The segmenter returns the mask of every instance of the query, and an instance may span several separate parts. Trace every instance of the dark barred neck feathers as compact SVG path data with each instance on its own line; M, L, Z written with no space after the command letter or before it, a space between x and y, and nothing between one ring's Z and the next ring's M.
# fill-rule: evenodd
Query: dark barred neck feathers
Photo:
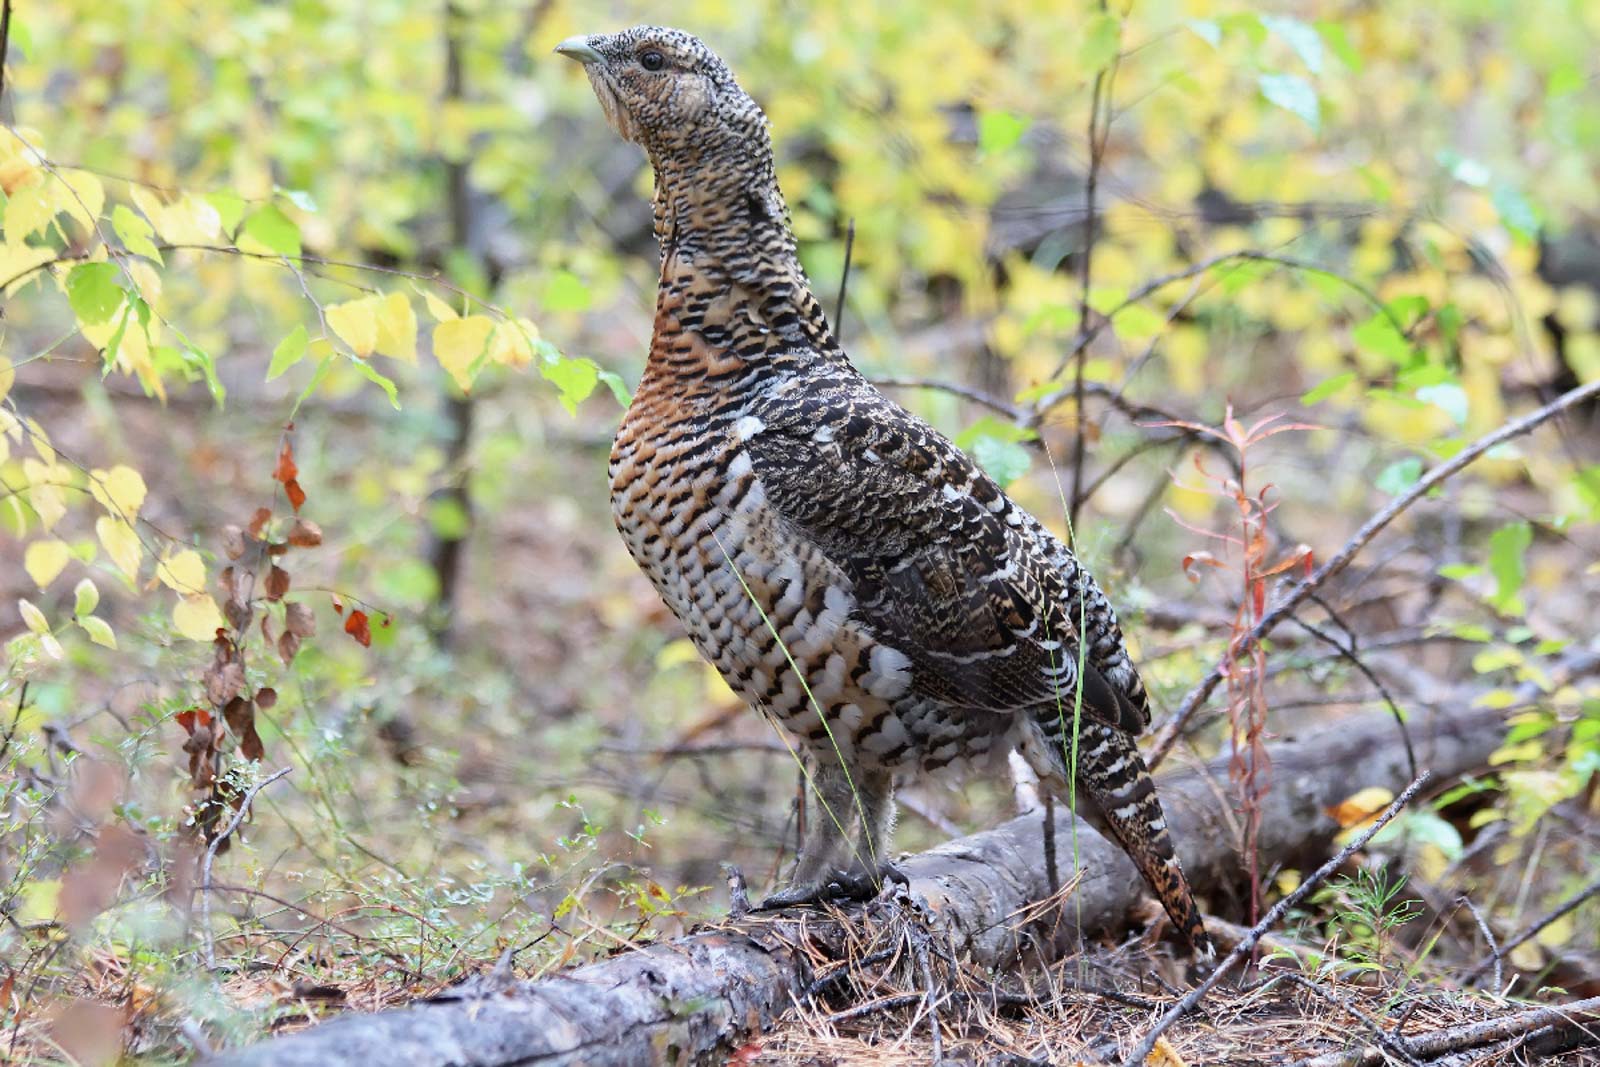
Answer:
M806 349L830 360L843 358L800 265L775 171L765 115L718 56L697 39L678 30L644 25L614 34L576 38L562 44L566 54L582 62L611 124L623 137L644 147L655 173L655 231L660 246L662 271L656 330L697 333L709 348L751 361L786 351L795 359Z

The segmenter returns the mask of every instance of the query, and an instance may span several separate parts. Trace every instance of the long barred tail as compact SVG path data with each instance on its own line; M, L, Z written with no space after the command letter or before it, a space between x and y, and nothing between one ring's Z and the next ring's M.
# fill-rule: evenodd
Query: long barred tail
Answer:
M1198 958L1213 958L1215 951L1173 847L1152 777L1131 735L1098 721L1085 719L1081 724L1077 760L1077 787L1101 817L1094 822L1104 827L1128 855Z

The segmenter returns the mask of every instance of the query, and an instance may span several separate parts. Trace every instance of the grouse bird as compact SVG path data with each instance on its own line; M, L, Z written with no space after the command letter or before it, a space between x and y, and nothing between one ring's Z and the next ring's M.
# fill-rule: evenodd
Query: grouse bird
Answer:
M792 883L767 900L769 906L816 900L833 886L877 880L890 848L895 775L948 776L1000 768L1018 750L1055 795L1074 787L1134 862L1182 934L1202 953L1209 943L1134 737L1150 722L1149 702L1109 601L1069 548L1014 502L953 443L879 392L848 362L799 263L763 112L709 47L685 32L645 25L613 34L569 38L555 51L581 63L614 130L644 148L655 172L654 227L660 250L659 289L647 368L614 442L610 466L613 514L629 550L703 654L746 701L774 718L799 741L821 812L802 846Z

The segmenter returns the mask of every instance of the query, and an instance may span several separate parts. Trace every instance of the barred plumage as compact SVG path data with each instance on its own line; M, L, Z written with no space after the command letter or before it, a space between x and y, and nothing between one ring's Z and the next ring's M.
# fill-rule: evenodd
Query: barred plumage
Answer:
M1108 599L1066 546L1011 500L949 440L881 394L848 363L799 264L774 170L765 117L711 50L680 30L643 27L567 41L557 50L583 63L611 124L646 149L656 174L655 220L661 253L660 288L648 367L613 445L611 472L614 515L628 548L702 652L749 703L777 719L809 752L813 785L824 809L803 847L792 885L774 896L777 903L814 899L847 862L854 875L876 876L889 848L894 776L999 772L1009 751L1018 750L1057 794L1078 787L1196 949L1208 944L1134 737L1149 723L1149 702ZM1069 732L1081 691L1077 781L1068 781Z

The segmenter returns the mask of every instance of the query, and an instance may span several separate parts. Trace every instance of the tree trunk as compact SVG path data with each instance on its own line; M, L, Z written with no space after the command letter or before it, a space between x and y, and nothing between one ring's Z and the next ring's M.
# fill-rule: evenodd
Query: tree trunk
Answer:
M742 1041L770 1026L804 992L811 977L809 957L793 946L826 935L830 920L804 908L725 923L718 928L628 952L535 982L470 983L440 999L387 1013L346 1016L304 1031L216 1057L208 1062L243 1067L391 1063L453 1065L551 1064L630 1067L651 1063L720 1062ZM1030 814L906 859L900 865L911 879L910 893L943 922L955 945L984 966L1003 967L1015 961L1024 943L1039 943L1013 917L1049 892L1041 856L1042 815ZM1264 863L1291 863L1324 852L1338 827L1323 811L1367 785L1399 790L1413 778L1395 720L1386 713L1356 717L1301 738L1285 738L1271 745L1272 792L1263 800L1259 848ZM1239 891L1238 824L1224 760L1160 777L1160 793L1186 870L1198 894ZM1059 809L1057 833L1064 873L1075 850L1083 876L1056 929L1055 951L1093 935L1120 927L1146 890L1122 851ZM1432 770L1436 786L1484 765L1504 735L1500 711L1474 708L1452 715L1417 716L1410 728L1419 768Z

